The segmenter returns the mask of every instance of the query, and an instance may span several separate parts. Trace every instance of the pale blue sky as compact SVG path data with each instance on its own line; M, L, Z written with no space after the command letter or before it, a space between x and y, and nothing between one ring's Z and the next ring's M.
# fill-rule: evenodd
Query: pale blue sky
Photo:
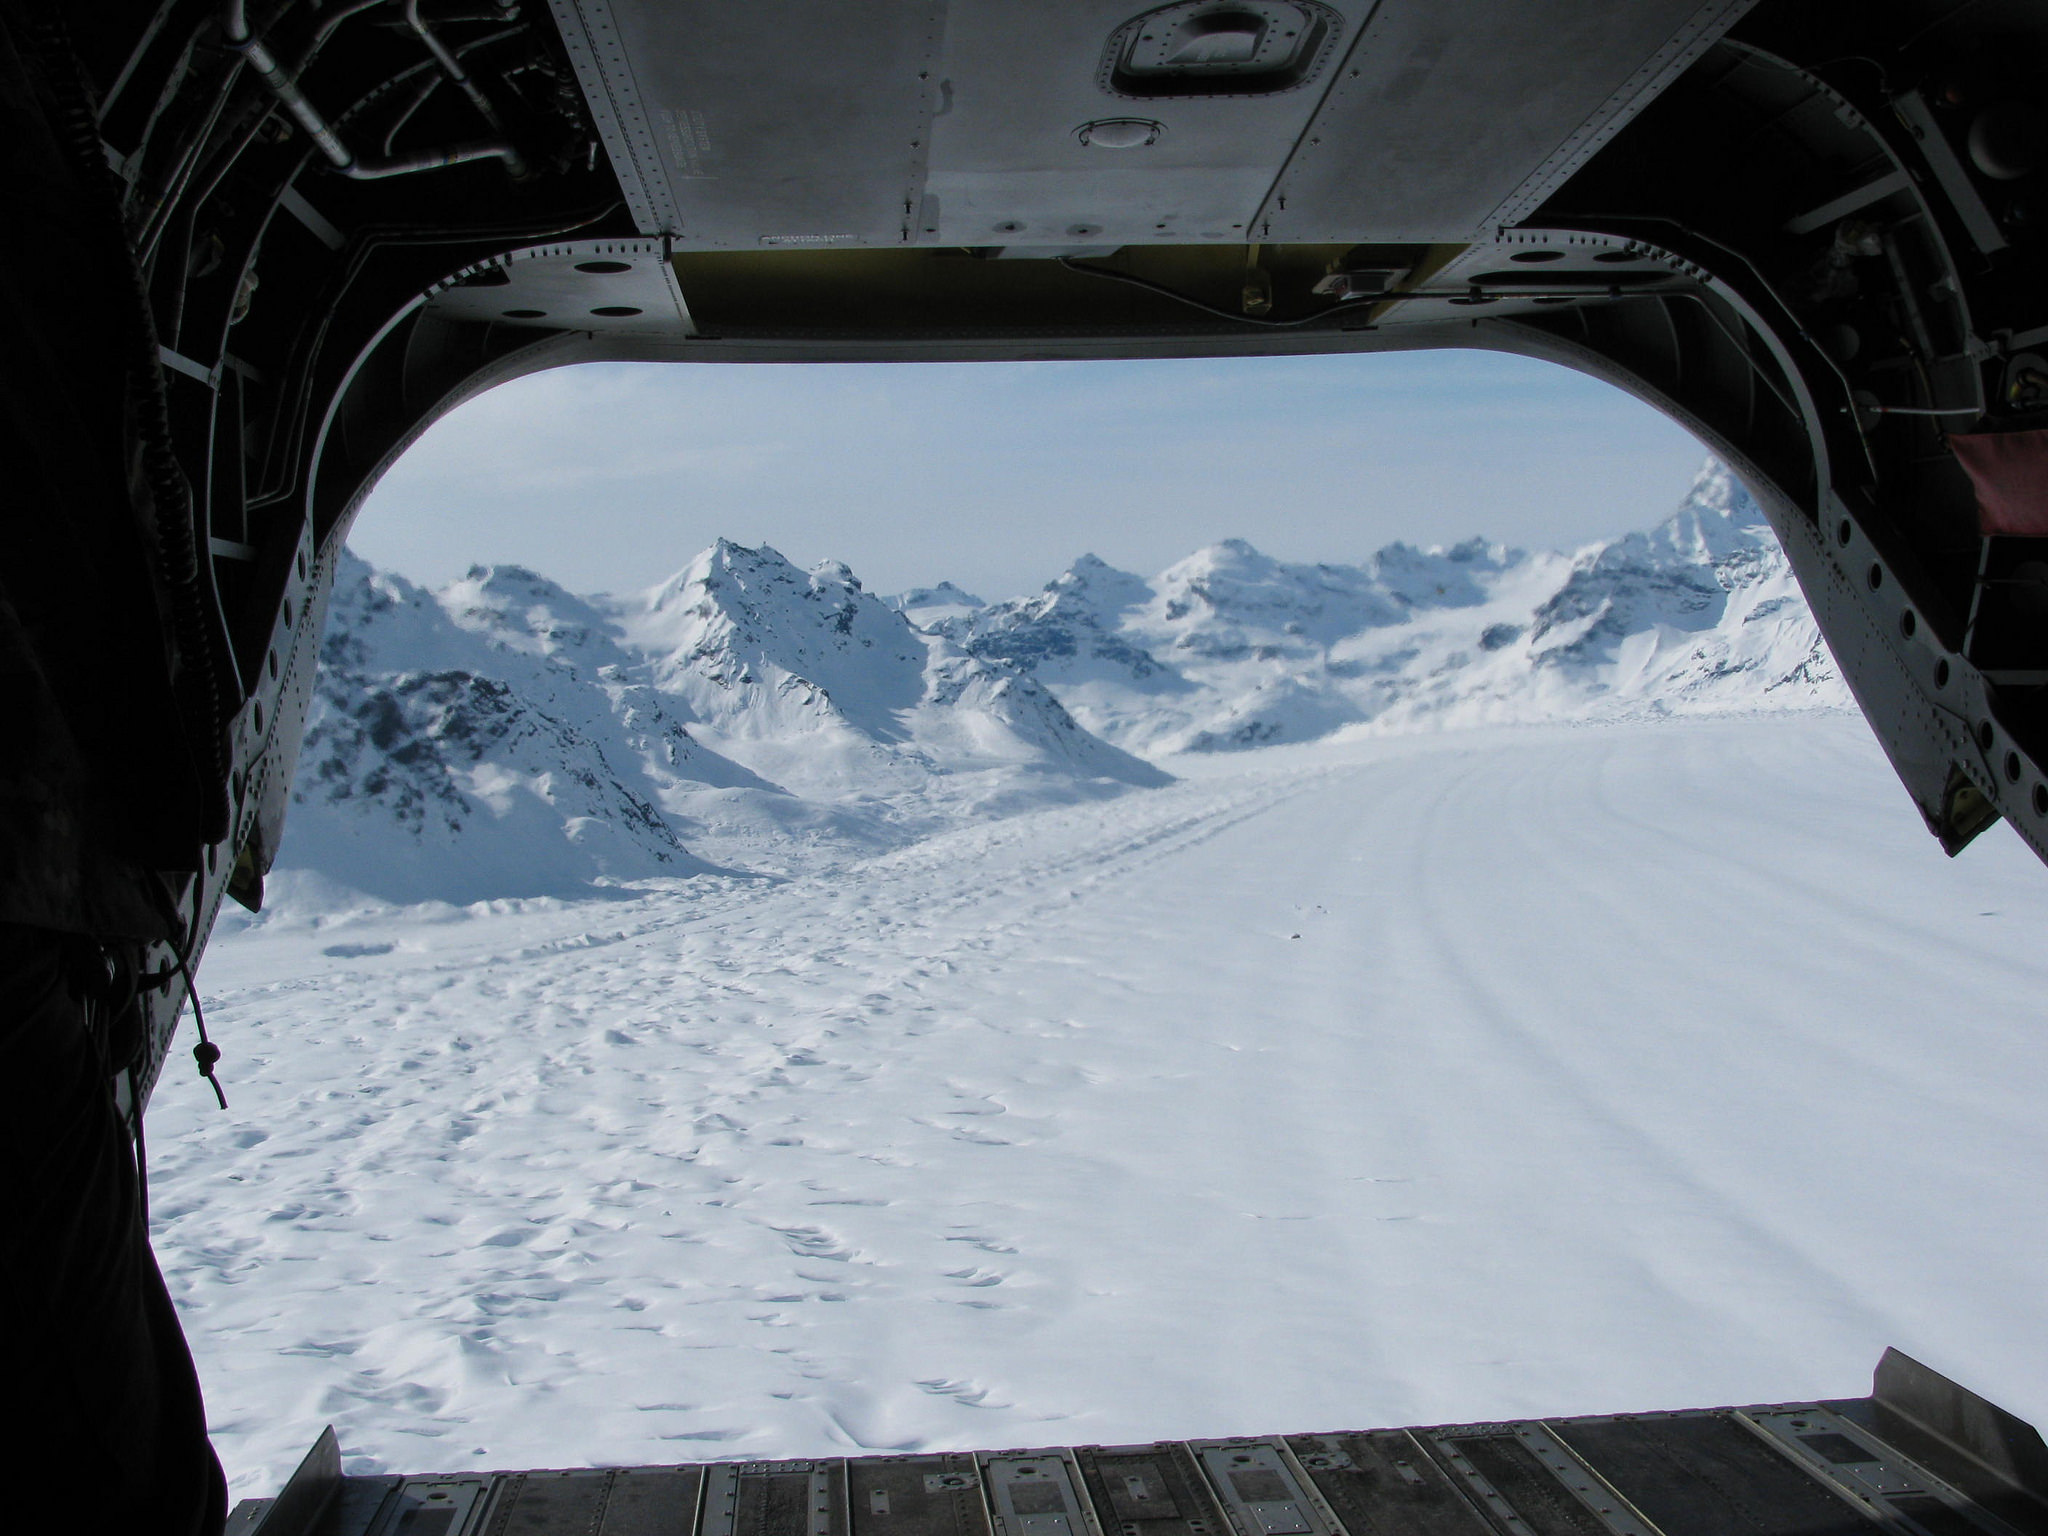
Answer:
M1080 363L873 365L603 365L555 371L501 386L434 426L372 494L350 542L369 561L435 585L478 563L524 563L578 591L637 589L660 580L717 537L773 545L801 565L842 558L878 593L949 578L992 599L1037 589L1084 550L1145 575L1218 538L1241 537L1287 560L1357 561L1392 540L1444 544L1477 534L1518 545L1566 548L1655 522L1675 506L1705 454L1689 434L1618 390L1552 365L1492 353L1455 352L1302 358Z

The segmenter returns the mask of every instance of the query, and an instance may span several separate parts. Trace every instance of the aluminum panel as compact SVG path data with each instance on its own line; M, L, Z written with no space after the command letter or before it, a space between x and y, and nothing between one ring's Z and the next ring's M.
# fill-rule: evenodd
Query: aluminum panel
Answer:
M1298 82L1266 91L1138 97L1116 89L1106 59L1150 9L1124 0L934 0L919 4L827 7L777 0L739 6L707 0L551 0L606 146L641 224L691 250L931 244L975 246L1231 242L1427 241L1463 239L1526 214L1748 8L1749 0L1637 0L1628 6L1590 6L1575 0L1320 0L1329 35ZM1094 137L1082 129L1123 120L1129 131Z
M981 1458L997 1536L1100 1536L1068 1458L1058 1451L1002 1453Z
M1979 1531L1991 1536L2016 1536L2011 1526L1974 1506L1962 1492L1911 1461L1844 1416L1816 1404L1810 1407L1751 1410L1733 1417L1759 1433L1815 1477L1826 1482L1852 1504L1905 1536L1945 1536L1964 1531Z
M1210 1485L1218 1497L1236 1536L1333 1536L1341 1530L1333 1514L1321 1500L1282 1443L1264 1440L1230 1440L1191 1443Z
M1167 1442L1147 1445L1092 1447L1075 1452L1089 1493L1106 1524L1117 1526L1122 1536L1221 1536L1228 1527L1187 1448Z
M927 203L915 233L919 241L966 245L1028 245L1239 242L1314 112L1344 53L1372 11L1372 0L1336 0L1337 30L1329 64L1298 88L1273 94L1142 100L1119 98L1104 87L1099 66L1109 38L1145 6L1112 0L954 0L938 77L942 97L933 125ZM1133 117L1158 124L1156 140L1140 147L1107 149L1083 143L1078 130L1094 120Z
M615 1472L597 1536L692 1536L703 1477L701 1467L659 1468L625 1468Z
M1350 1536L1376 1536L1397 1532L1402 1536L1497 1536L1495 1531L1408 1432L1397 1431L1288 1437L1289 1447Z
M944 26L943 3L825 7L796 0L677 4L656 0L558 0L556 13L611 158L646 234L671 234L681 246L697 249L891 245L903 243L922 192L929 119L941 98L932 71Z
M1322 108L1259 217L1255 237L1276 242L1469 240L1531 212L1543 193L1589 155L1747 9L1750 0L1632 0L1628 5L1588 6L1572 0L1385 0L1347 59Z
M978 1472L971 1454L953 1454L861 1458L847 1463L849 1519L853 1536L989 1536L989 1517Z
M845 1536L845 1524L837 1492L844 1487L843 1464L823 1461L783 1461L715 1465L707 1470L701 1505L700 1536Z
M439 318L550 330L576 330L610 334L686 337L695 332L663 240L591 240L552 243L513 252L463 270L429 293L425 312Z

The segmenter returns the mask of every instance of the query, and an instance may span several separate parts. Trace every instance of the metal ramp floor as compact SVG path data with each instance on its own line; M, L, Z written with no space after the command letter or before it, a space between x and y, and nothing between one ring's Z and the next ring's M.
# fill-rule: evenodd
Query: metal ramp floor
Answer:
M244 1501L228 1521L229 1536L1732 1536L2048 1536L2048 1449L2031 1427L1895 1351L1886 1352L1869 1398L1750 1407L1135 1445L577 1470L345 1477L331 1429L277 1499Z

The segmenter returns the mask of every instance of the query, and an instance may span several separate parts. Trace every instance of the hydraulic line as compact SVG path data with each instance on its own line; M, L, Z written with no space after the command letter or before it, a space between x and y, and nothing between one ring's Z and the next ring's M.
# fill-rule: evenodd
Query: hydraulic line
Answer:
M231 72L218 91L202 124L189 138L183 153L145 211L139 211L140 228L135 243L136 252L146 274L153 268L156 249L168 220L186 188L231 96L235 75ZM147 137L135 153L138 160L147 142ZM231 68L237 73L243 64L238 60ZM173 93L167 88L166 101Z
M418 112L434 95L446 77L438 72L428 75L409 100L394 116L387 126L380 151L386 156L392 155L397 136Z
M308 135L334 170L353 179L382 179L491 158L499 159L514 177L526 173L523 154L507 139L471 142L394 157L365 158L357 156L302 91L293 71L285 67L249 29L245 0L226 0L220 24L225 38ZM493 130L503 133L501 120L459 61L417 17L417 0L408 0L406 18L427 45L437 63L479 106Z
M296 72L301 75L341 25L362 12L387 4L390 0L353 0L353 3L338 7L324 18L316 29L304 53L299 60Z
M482 89L463 67L457 55L442 42L420 15L420 0L403 0L402 10L405 20L440 64L444 73L466 96L491 129L502 137L507 131L496 109ZM507 159L507 170L516 177L524 173L524 162Z
M354 161L353 155L299 88L294 76L251 31L247 22L245 0L226 0L221 23L224 38L243 58L335 167L345 172Z
M395 115L386 129L381 152L386 157L392 157L397 136L447 79L446 74L437 70L428 76L414 94ZM470 41L453 50L458 58L517 34L522 28L513 25ZM425 67L419 66L391 80L388 84L395 85Z
M101 98L95 112L96 120L103 123L115 102L133 78L144 57L155 42L168 20L177 0L163 0L132 49L120 72Z

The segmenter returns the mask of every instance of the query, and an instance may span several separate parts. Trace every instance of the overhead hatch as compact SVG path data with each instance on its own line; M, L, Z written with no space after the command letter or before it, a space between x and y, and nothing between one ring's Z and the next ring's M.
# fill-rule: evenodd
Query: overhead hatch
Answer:
M1301 87L1319 74L1333 52L1343 18L1328 7L1303 0L1183 0L1132 19L1113 34L1102 63L1101 84L1116 95L1141 99L1268 94Z

